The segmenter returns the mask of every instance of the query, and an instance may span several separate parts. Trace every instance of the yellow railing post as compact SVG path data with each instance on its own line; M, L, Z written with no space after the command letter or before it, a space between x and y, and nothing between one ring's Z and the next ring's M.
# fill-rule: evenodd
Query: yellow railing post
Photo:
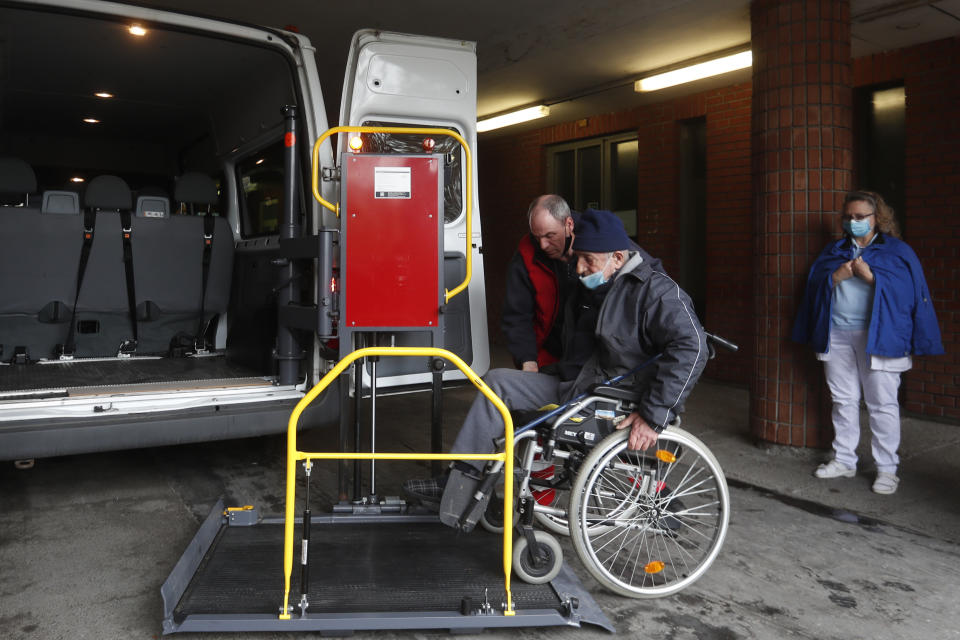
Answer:
M291 620L289 600L290 580L292 574L296 480L296 464L300 460L471 460L504 461L504 510L503 561L505 592L507 600L504 615L515 615L510 584L512 568L513 490L513 425L509 410L500 399L472 369L457 355L445 349L426 347L368 347L351 352L323 377L295 406L288 421L287 439L286 492L283 569L284 575L284 594L280 619ZM425 356L442 358L454 364L500 412L505 424L505 447L503 452L490 454L450 454L302 452L297 449L296 436L298 422L303 411L354 361L369 356Z
M442 135L454 138L464 150L466 169L466 217L465 278L459 285L450 290L445 290L445 302L466 289L472 277L472 155L468 144L460 134L452 129L439 128L350 126L340 126L329 129L318 137L313 147L311 172L312 192L315 199L322 205L340 217L339 203L333 204L322 197L319 191L319 149L323 142L333 134L344 132Z

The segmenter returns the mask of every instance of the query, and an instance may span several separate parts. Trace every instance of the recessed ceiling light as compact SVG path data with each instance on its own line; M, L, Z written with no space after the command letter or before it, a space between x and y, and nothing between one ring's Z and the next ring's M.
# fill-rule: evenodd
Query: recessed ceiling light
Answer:
M100 92L96 92L94 95L97 97L107 99L116 97L114 95L114 94L108 92L102 91Z
M136 36L141 37L146 35L147 31L145 28L139 25L133 25L128 28L130 34Z
M265 158L261 158L256 161L255 164L258 165L262 164L265 160Z
M77 176L70 178L70 181L76 183L81 183L85 181L86 180L82 177Z
M99 121L101 120L90 117L83 119L83 122L89 124L97 124L101 122Z

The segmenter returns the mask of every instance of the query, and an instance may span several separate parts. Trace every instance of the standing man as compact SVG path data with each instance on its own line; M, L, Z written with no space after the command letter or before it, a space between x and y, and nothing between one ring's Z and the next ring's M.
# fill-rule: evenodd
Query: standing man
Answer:
M574 235L575 218L565 200L558 195L548 194L537 197L528 208L528 221L530 232L521 239L516 252L508 266L501 327L516 365L524 371L536 372L558 360L561 354L560 316L566 300L577 284L577 276L571 248Z

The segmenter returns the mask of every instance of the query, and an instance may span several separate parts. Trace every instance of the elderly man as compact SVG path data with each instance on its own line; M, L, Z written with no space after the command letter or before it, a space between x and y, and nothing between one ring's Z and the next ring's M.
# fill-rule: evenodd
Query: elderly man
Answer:
M557 399L568 400L599 382L625 373L657 354L662 355L655 363L631 375L624 383L634 391L638 408L617 425L619 429L630 429L629 448L646 450L656 442L659 434L683 408L684 402L705 367L708 356L706 338L688 295L672 280L634 250L619 218L609 211L586 210L580 218L573 243L581 289L571 312L575 318L566 326L565 357L576 358L585 343L592 352L582 366L560 367L560 375L533 374L507 369L494 369L485 376L486 382L512 410L535 409ZM492 453L495 439L503 434L503 421L494 407L482 395L478 394L450 451L462 453ZM436 502L442 494L443 478L408 482L404 487L408 495L426 502ZM481 468L481 463L458 462L455 466L463 471ZM584 341L584 333L592 331L592 340Z
M560 196L549 194L537 197L531 204L527 214L530 233L522 238L507 270L506 289L501 320L501 328L506 339L508 349L518 366L524 371L537 371L556 362L561 353L561 330L559 321L567 299L577 284L575 262L571 248L576 214L572 214L566 201Z

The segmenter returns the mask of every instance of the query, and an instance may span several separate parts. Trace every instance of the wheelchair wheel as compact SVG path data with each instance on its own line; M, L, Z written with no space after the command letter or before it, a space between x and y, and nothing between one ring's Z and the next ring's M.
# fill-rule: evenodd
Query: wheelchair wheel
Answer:
M553 536L546 532L534 530L535 539L540 548L540 556L535 562L528 550L528 544L526 538L521 535L515 541L513 547L513 570L523 581L532 584L542 584L553 580L558 574L562 567L562 549L559 542Z
M546 530L558 535L570 536L569 523L566 513L562 515L537 511L535 507L534 517L537 523ZM552 494L547 497L552 498L548 501L535 494L535 498L539 504L547 507L565 509L569 503L569 492L564 489L555 489Z
M727 530L729 518L729 494L725 478L716 459L701 441L682 429L670 428L661 434L655 447L643 452L627 449L629 430L616 431L599 443L585 460L572 488L570 505L571 535L576 552L587 569L599 582L615 593L636 598L660 597L676 593L701 577L718 555Z
M482 528L491 533L502 533L504 529L503 496L502 484L496 487L484 513L480 516L479 523Z

